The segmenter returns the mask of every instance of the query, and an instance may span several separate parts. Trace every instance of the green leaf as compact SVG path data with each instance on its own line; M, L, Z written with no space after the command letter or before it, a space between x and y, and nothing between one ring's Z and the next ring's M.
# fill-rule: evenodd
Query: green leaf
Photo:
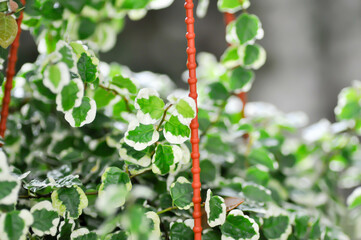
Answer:
M122 94L128 95L129 93L132 94L136 94L137 92L137 87L135 83L130 79L128 78L124 78L124 77L120 75L117 75L113 77L110 83L112 88Z
M240 210L233 210L229 212L229 213L224 224L221 226L222 238L222 239L233 240L231 239L238 240L255 240L259 239L259 227L255 220L243 214L244 213Z
M31 214L28 210L22 210L20 211L14 211L0 215L0 239L15 240L25 239L28 232L29 225L30 226L33 222L33 218Z
M20 189L20 181L10 173L10 170L8 165L6 156L3 151L0 150L0 201L0 205L10 205L16 203L18 198L18 194Z
M138 1L130 0L124 0L122 5L120 6L124 9L130 10L133 9L141 9L146 7L146 5L151 1L149 0L136 0Z
M93 82L96 80L97 76L97 67L93 62L92 58L91 57L87 55L88 54L84 52L82 53L81 53L80 57L77 63L77 66L79 74L83 82Z
M62 0L61 3L64 7L68 9L74 13L80 13L83 8L85 5L87 1L88 0L79 0L75 1L71 0Z
M229 78L229 85L231 90L238 92L245 92L249 91L251 87L254 80L254 73L252 70L248 70L241 67L238 67L233 70L232 71Z
M251 41L256 38L257 35L260 27L260 22L257 16L245 13L242 13L237 19L235 24L236 30L237 35L241 45Z
M70 239L73 240L98 240L98 238L95 232L89 232L89 230L85 228L80 228L71 233Z
M230 46L232 47L228 47L224 53L221 58L221 63L227 67L228 68L233 68L239 65L239 61L238 48L234 46Z
M173 144L181 144L188 140L190 135L190 129L188 125L183 124L179 121L178 117L172 115L169 120L165 123L163 131L164 136L168 142L172 143Z
M123 185L125 186L127 191L130 191L132 188L132 184L131 182L128 174L124 172L120 169L116 167L108 167L104 172L101 178L102 183L99 188L99 194L102 194L103 192L108 186L113 185Z
M178 146L174 145L172 146L159 144L156 149L152 159L152 171L156 174L158 174L163 175L174 171L176 167L176 165L180 160L182 157L182 151Z
M258 166L252 166L247 169L246 176L246 180L249 181L253 182L260 185L267 186L268 183L270 178L269 174L267 171L267 169L263 169Z
M143 150L147 147L158 141L159 137L159 134L154 125L145 125L141 124L138 122L133 120L129 125L128 127L128 131L125 133L124 138L125 142L136 150L139 151Z
M70 74L68 66L64 63L62 62L58 62L60 63L48 65L45 70L43 84L54 93L60 93L64 86L66 86L70 81Z
M228 91L223 84L219 82L216 82L209 85L209 87L210 89L208 94L211 99L216 101L219 100L226 100L230 95Z
M254 164L260 164L266 167L271 170L274 170L278 168L278 164L275 159L272 153L271 153L266 149L262 147L258 148L253 148L251 151L251 152L248 157L250 162Z
M234 13L242 9L247 9L250 5L250 4L249 0L218 0L218 7L219 11L224 12Z
M239 50L239 56L243 56L243 60L242 62L245 67L254 69L258 69L263 66L266 60L266 53L264 49L261 46L257 45L246 45L245 47L243 46L239 47L238 52Z
M1 87L4 81L4 76L2 72L0 72L0 85ZM0 57L0 62L1 62L2 59ZM0 63L0 64L1 64L2 63Z
M56 100L57 106L57 110L60 111L65 112L70 110L81 105L84 93L84 87L83 82L79 79L73 79L70 83L63 87L60 93L57 94Z
M62 57L60 61L66 63L69 69L73 68L75 65L76 60L76 56L71 47L69 44L62 40L60 40L59 42L58 40L56 47L56 51L60 53Z
M192 193L193 191L191 183L185 178L183 177L179 177L176 182L172 183L170 187L170 192L173 202L179 209L183 209L186 210L190 208L192 204Z
M254 184L244 184L243 187L242 191L244 195L248 198L257 202L267 202L272 200L271 195L271 191L268 189L267 189L260 185Z
M13 42L14 41L18 31L18 27L16 21L13 17L2 12L0 12L0 46L3 48L8 48Z
M262 229L263 233L267 238L268 239L286 239L290 235L292 230L289 217L284 215L281 215L277 216L271 216L267 218L263 218L263 222Z
M309 239L315 240L316 239L320 239L321 237L322 232L321 229L319 219L317 219L317 221L313 223L309 236Z
M194 238L194 234L192 228L188 225L186 223L180 222L173 222L172 224L171 222L170 233L170 239L173 240L187 240L192 239Z
M196 114L196 106L195 102L192 98L188 97L185 97L178 100L171 109L170 111L173 115L177 116L179 120L182 124L189 125L191 121L195 118Z
M163 115L164 111L164 107L165 105L163 101L159 96L159 95L155 90L147 88L145 88L140 90L135 101L134 107L138 110L137 114L137 118L140 123L145 124L153 124L160 120Z
M149 154L149 148L145 148L144 150L138 151L123 142L124 143L121 143L119 150L119 154L121 158L122 159L131 163L139 165L143 167L147 167L149 166L151 162L151 158Z
M210 153L218 155L224 155L224 153L227 153L231 151L229 144L227 144L222 140L221 136L217 133L208 134L207 137L205 145L205 149Z
M74 187L66 188L61 188L54 191L51 195L52 202L53 208L57 211L59 215L64 217L68 217L72 219L77 219L81 214L83 209L88 206L88 200L84 192L81 188L77 186L72 186Z
M306 215L297 215L295 219L294 235L295 235L300 239L305 239L305 238L307 234L309 221L310 217Z
M200 168L202 169L200 174L200 178L202 182L209 183L215 181L217 174L217 170L215 165L209 160L202 160L200 163Z
M361 187L359 187L355 189L354 190L348 197L347 200L347 204L350 210L361 205Z
M205 204L205 210L207 214L207 221L209 225L209 226L214 227L220 225L221 225L225 222L226 218L226 206L225 202L223 198L218 196L213 196L213 195L210 189L208 189L207 194L207 196Z
M58 214L54 209L50 201L43 201L34 205L31 209L31 214L33 215L34 221L31 227L34 234L41 237L45 235L48 235L55 236L57 232L57 227L59 223L60 219L58 216Z
M106 106L116 97L114 93L112 92L99 87L95 90L94 97L95 103L96 101L97 108L102 108Z
M217 240L221 239L221 235L219 231L212 229L207 229L203 232L202 237L202 239L205 240Z
M6 1L2 2L0 4L0 12L7 12L8 10L8 2Z
M91 123L95 119L96 113L96 104L94 100L87 97L83 97L81 104L77 107L73 108L65 113L65 118L69 123L72 127L82 127L83 125Z
M56 2L53 0L46 0L41 4L41 8L39 12L44 18L51 20L58 20L62 18L64 10L63 6L57 2Z
M80 22L78 30L78 35L80 40L86 39L92 36L94 33L96 29L96 24L92 19L84 17L83 16L80 20Z

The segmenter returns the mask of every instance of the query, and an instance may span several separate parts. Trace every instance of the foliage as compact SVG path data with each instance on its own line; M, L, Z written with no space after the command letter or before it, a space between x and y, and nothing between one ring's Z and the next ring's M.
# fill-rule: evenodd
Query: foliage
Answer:
M99 52L111 50L127 16L134 20L144 16L148 10L164 8L172 4L172 0L139 0L85 1L27 0L23 27L31 31L37 43L40 54L36 62L24 64L16 77L4 146L0 152L0 239L189 239L193 237L192 203L190 136L189 124L197 112L195 103L183 89L175 91L171 82L166 76L148 72L135 73L126 67L115 63L108 64L98 59ZM306 117L301 113L284 114L271 105L264 103L248 103L243 117L239 93L249 91L255 78L255 71L265 63L266 51L254 41L264 37L260 18L247 12L249 1L218 0L218 9L223 12L242 12L235 21L228 25L226 39L229 44L220 61L208 53L198 53L199 109L202 195L204 210L204 239L355 239L360 237L356 231L357 219L360 219L361 191L361 147L359 141L361 130L361 83L357 82L342 91L335 111L337 122L333 123L323 120L305 129ZM199 7L208 6L206 0Z

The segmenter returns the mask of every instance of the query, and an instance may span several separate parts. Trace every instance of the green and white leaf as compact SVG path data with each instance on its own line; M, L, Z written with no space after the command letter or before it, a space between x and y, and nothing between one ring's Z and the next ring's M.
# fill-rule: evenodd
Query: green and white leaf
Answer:
M164 111L164 107L165 105L163 101L159 96L158 92L156 90L148 88L145 88L140 90L135 100L135 104L134 105L137 110L138 110L137 114L137 118L140 123L145 124L153 124L160 120L163 115Z
M236 33L239 41L241 45L248 43L253 43L255 39L262 39L264 34L261 24L261 23L256 15L249 14L245 13L243 13L237 18L235 23Z
M72 80L65 86L64 86L60 93L57 94L56 98L57 110L60 111L65 112L70 110L75 107L79 107L81 105L84 94L84 87L83 82L79 79L77 78Z
M224 12L235 13L240 10L245 9L247 9L250 5L250 1L248 0L218 0L218 3L217 3L219 11Z
M160 239L161 235L160 226L160 219L157 213L153 212L154 211L150 211L146 213L146 217L152 221L151 227L152 226L151 232L150 239Z
M213 196L213 195L210 189L208 189L207 194L207 196L205 204L205 210L207 214L207 221L209 226L214 227L220 225L221 225L225 222L226 216L226 206L223 198L219 196Z
M114 184L109 186L104 190L102 192L97 199L96 203L96 207L102 214L107 215L111 215L115 213L119 207L123 206L124 205L128 195L129 191L127 190L125 185L118 185Z
M251 70L246 69L242 67L237 67L230 72L229 77L229 85L230 89L237 93L242 92L247 92L250 90L255 77L253 71Z
M269 216L265 218L263 218L262 231L266 238L272 240L287 240L292 231L292 227L291 225L290 218L286 215L280 214L280 215Z
M221 58L221 63L226 67L230 69L236 67L240 65L240 58L238 54L238 47L234 46L229 46L223 54Z
M140 151L153 144L159 139L159 134L154 125L150 124L151 125L145 125L140 123L136 120L132 120L128 125L128 129L124 136L124 139L125 143L134 148L135 150Z
M256 184L252 183L244 183L243 186L242 191L245 196L246 197L257 202L267 202L272 200L271 195L271 191L268 189L267 189L261 185Z
M347 200L347 204L350 209L357 207L361 205L361 187L357 187L359 188L354 189L352 193L348 196Z
M120 75L115 75L110 82L110 88L115 90L119 93L124 95L127 96L130 94L136 94L138 89L137 84L136 82L129 78L126 78Z
M116 167L108 167L104 172L102 175L101 180L101 184L98 191L100 196L101 195L102 195L104 190L109 186L112 185L124 185L127 191L130 191L132 188L132 184L131 182L128 174L124 172L120 169Z
M266 60L266 52L263 47L257 44L251 45L253 44L249 44L247 45L242 45L238 47L239 64L244 67L247 68L255 69L256 70L263 66Z
M71 233L70 239L73 240L97 240L98 238L96 234L97 233L91 232L85 228L80 228Z
M57 43L56 48L56 52L60 53L62 57L61 60L61 62L65 62L69 69L70 69L75 72L76 72L76 68L75 68L77 60L77 57L72 48L69 44L62 40L59 40Z
M18 194L20 189L20 182L18 178L12 175L11 174L7 163L7 159L3 151L0 150L0 200L0 204L5 205L10 205L16 203L18 198Z
M185 125L189 125L191 121L195 118L196 114L196 106L195 102L192 98L188 97L185 97L178 99L178 101L170 108L169 112L171 113L175 116L177 116L180 122Z
M176 116L172 115L166 122L163 129L163 134L167 141L173 144L181 144L188 140L190 135L190 129L188 125L185 125L178 120L180 119Z
M194 234L192 229L194 224L192 219L188 219L191 221L185 220L183 223L180 219L176 222L172 222L170 225L170 239L173 240L187 240L192 239L194 238Z
M170 194L172 198L173 202L174 205L181 209L187 210L188 209L192 206L192 193L193 191L191 183L185 178L184 177L180 177L175 181L177 182L172 183L170 187Z
M76 225L73 219L63 219L65 220L61 222L59 228L59 232L57 236L57 239L60 240L70 239L70 236L71 234L74 230Z
M87 97L83 97L81 104L77 107L73 108L65 113L65 118L69 123L72 127L81 127L92 122L95 118L96 114L96 104L94 100Z
M86 207L88 206L88 200L84 192L80 187L76 186L73 186L69 188L61 188L54 191L51 195L52 202L53 208L57 211L60 216L67 217L72 219L76 219L82 214L82 210Z
M34 234L41 237L45 235L48 235L55 236L57 232L57 227L59 223L60 219L57 212L56 211L52 206L51 202L49 201L42 201L33 206L30 211L33 217L34 221L31 227Z
M55 64L49 64L46 68L45 67L43 84L54 93L60 93L64 86L68 85L70 81L70 74L68 66L63 62L60 62Z
M18 31L18 26L15 19L10 15L8 15L2 12L0 12L0 46L5 49L9 47L13 42L14 41Z
M96 57L92 57L87 54L87 52L83 52L78 60L77 64L78 72L83 82L88 82L90 83L95 81L98 76L97 61L94 61L94 58Z
M33 217L29 211L24 209L20 211L14 211L3 214L0 215L0 239L3 240L26 240L26 236L29 228L33 222Z
M246 215L245 216L241 210L233 210L229 212L229 213L224 224L221 227L222 236L222 240L258 240L260 237L259 231L259 227L255 220Z
M149 154L148 148L143 149L145 150L138 151L128 145L123 141L123 142L121 142L119 150L119 154L121 158L122 159L126 161L134 164L139 165L143 167L147 167L149 166L151 162L151 158Z
M181 161L183 154L181 148L175 145L172 146L168 145L159 144L156 149L152 159L152 171L156 174L162 175L166 174L170 172L173 173L176 168L177 164Z

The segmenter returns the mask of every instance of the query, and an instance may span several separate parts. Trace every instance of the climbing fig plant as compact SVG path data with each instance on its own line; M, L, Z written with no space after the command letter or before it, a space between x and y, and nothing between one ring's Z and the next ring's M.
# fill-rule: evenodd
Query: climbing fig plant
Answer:
M176 89L168 76L147 71L136 73L118 63L105 63L99 59L99 53L112 50L127 18L135 20L145 17L148 11L167 8L174 0L28 0L24 7L19 1L0 0L0 66L3 71L7 53L17 31L16 19L20 10L24 12L22 28L31 31L40 53L36 62L23 64L14 79L7 129L0 153L0 240L39 239L81 240L154 239L193 240L191 153L189 124L197 113L196 105L186 90ZM217 0L219 12L236 13L236 19L227 25L225 39L229 45L220 59L209 53L199 53L197 70L199 83L198 117L200 132L200 151L203 239L210 240L276 240L328 239L336 240L359 239L361 235L357 225L361 218L361 82L357 81L340 92L335 110L336 123L324 119L306 128L307 118L302 112L283 113L271 104L256 102L247 103L244 114L238 93L250 91L256 72L266 62L266 50L256 42L264 36L260 18L250 13L248 0ZM197 12L201 18L205 16L209 0L199 1ZM0 73L0 83L4 86L4 75Z

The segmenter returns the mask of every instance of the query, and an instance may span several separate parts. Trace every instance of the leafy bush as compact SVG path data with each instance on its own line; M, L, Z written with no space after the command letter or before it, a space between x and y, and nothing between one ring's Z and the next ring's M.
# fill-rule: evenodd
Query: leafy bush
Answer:
M176 89L167 76L148 72L135 73L125 66L114 63L108 64L98 59L99 52L110 50L115 44L117 34L121 31L127 16L134 20L144 17L149 10L168 7L174 0L76 0L29 0L26 5L23 27L31 31L37 43L40 54L36 62L24 64L16 77L6 135L0 157L0 239L183 239L188 240L193 238L191 167L189 135L189 124L196 114L196 103L187 96L187 91ZM220 61L208 53L198 53L199 107L202 196L203 202L203 239L355 239L360 237L356 224L360 218L361 192L361 147L358 139L361 134L361 82L355 81L354 85L341 91L335 112L338 122L332 123L325 119L305 129L307 118L303 113L283 113L268 103L248 103L243 116L239 93L249 91L255 78L254 72L264 64L267 52L254 41L263 37L263 29L258 17L247 12L249 1L218 0L219 11L235 12L243 10L236 20L228 25L226 39L229 45ZM12 21L6 13L10 11L1 1L0 21ZM204 15L208 1L202 1L197 11ZM6 57L6 50L2 49L2 58Z

